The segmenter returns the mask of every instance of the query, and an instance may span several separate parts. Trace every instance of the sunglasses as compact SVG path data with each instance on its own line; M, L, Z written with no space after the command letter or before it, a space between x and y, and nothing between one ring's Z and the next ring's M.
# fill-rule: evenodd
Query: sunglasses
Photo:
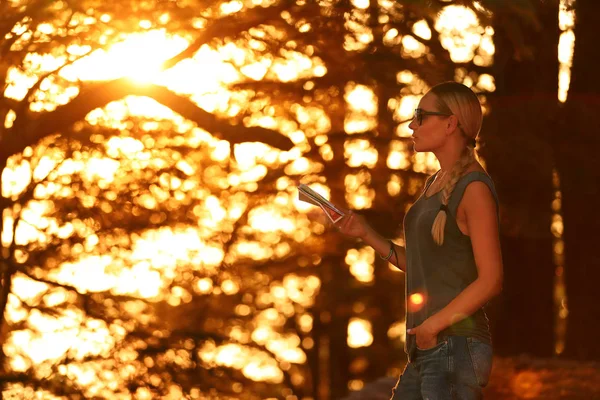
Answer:
M429 115L444 116L450 116L453 114L442 113L440 112L426 111L422 109L418 108L415 111L414 115L413 120L416 120L419 126L422 125L424 117Z

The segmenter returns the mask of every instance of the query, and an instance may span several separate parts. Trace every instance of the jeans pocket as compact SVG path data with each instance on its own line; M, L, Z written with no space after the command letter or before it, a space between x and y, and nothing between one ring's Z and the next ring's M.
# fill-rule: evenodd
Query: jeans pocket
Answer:
M421 354L429 354L434 352L440 349L445 345L447 344L447 340L444 340L433 347L428 349L422 349L415 345L417 351Z
M474 338L470 337L467 340L467 346L473 367L476 378L480 387L484 387L488 384L492 368L493 353L491 345Z

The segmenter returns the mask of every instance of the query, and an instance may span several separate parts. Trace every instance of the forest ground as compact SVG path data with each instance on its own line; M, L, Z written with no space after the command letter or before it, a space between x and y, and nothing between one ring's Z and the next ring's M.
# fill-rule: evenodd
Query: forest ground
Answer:
M559 358L541 359L522 356L518 357L508 358L495 357L490 381L484 392L484 400L518 400L525 399L548 400L600 400L600 361L578 362ZM366 385L361 391L351 393L345 400L388 400L391 395L391 388L395 385L397 378L391 377L386 377Z

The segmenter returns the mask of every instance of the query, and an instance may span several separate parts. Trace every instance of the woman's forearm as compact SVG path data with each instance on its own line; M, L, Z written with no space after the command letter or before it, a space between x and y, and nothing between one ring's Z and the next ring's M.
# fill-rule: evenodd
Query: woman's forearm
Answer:
M381 236L376 231L369 227L365 235L361 239L367 244L374 248L375 251L381 256L385 258L390 252L390 242L394 247L391 257L388 261L404 272L405 271L406 259L404 246L397 245Z

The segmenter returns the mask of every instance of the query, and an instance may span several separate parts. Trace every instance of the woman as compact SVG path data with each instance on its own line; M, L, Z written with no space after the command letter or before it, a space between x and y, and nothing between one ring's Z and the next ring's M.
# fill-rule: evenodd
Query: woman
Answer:
M409 127L413 132L414 149L418 152L434 152L442 168L427 180L423 194L412 206L404 220L405 248L395 244L376 233L360 215L350 212L335 225L344 235L360 238L375 249L380 255L406 273L406 323L407 331L406 350L409 360L393 392L392 399L410 400L482 399L482 389L488 382L492 361L491 339L487 317L483 309L484 305L501 291L503 271L498 231L498 202L493 183L475 157L475 141L482 125L482 110L476 95L466 86L453 82L446 82L433 87L421 100Z

